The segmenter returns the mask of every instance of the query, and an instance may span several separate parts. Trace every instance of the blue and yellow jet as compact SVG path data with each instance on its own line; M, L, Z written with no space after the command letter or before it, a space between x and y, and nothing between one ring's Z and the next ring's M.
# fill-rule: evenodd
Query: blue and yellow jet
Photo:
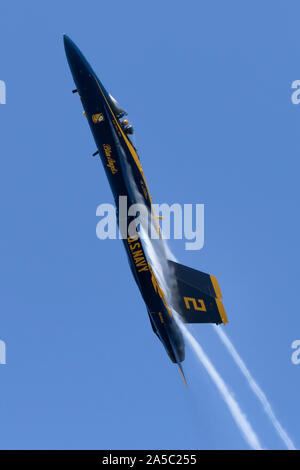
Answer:
M145 303L153 330L163 344L172 362L177 363L183 378L186 383L181 364L185 357L185 348L182 333L172 313L174 309L186 323L212 323L219 324L228 322L222 301L222 295L216 277L190 268L170 260L165 260L174 279L174 292L167 298L161 286L148 257L141 238L138 234L134 237L124 236L123 240L128 257L130 267ZM67 58L76 87L74 93L78 92L83 106L84 112L92 132L98 150L94 155L100 155L117 207L120 196L127 196L129 205L143 202L150 214L154 214L151 198L137 151L130 138L133 128L124 117L128 113L121 109L116 101L106 90L81 52L71 39L65 35L64 44ZM132 221L128 217L128 224ZM138 191L133 191L134 186Z

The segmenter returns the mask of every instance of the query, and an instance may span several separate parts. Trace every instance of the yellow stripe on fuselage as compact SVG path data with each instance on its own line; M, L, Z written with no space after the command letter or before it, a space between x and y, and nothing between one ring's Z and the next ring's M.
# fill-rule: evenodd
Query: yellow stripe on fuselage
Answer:
M152 204L150 195L149 191L144 175L142 167L137 154L134 148L129 140L124 133L110 106L102 89L97 79L95 78L97 84L108 107L112 115L113 119L123 138L137 166L141 174L143 180L145 184L147 190L153 216L154 216L154 220L157 225L158 232L161 239L160 229L157 223L156 218L155 212ZM161 297L170 317L172 317L172 314L166 300L163 292L149 263L148 265L152 275L152 281L155 289Z
M165 306L170 317L172 318L172 314L167 302L163 291L160 286L156 277L150 264L149 262L148 265L148 266L151 273L151 278L155 292L157 292L161 298Z
M97 84L108 107L112 115L113 119L119 130L132 156L140 172L147 191L151 209L154 219L153 219L160 238L161 238L161 234L159 225L158 225L156 216L151 200L150 194L147 183L145 179L142 167L140 161L136 152L133 146L125 134L123 130L115 116L97 79L95 78Z
M96 78L96 80L97 84L109 109L118 128L121 134L131 153L136 164L142 175L142 176L147 188L148 194L149 196L149 191L144 176L142 167L137 154L133 146L123 131L123 130L115 116L113 112L99 83Z

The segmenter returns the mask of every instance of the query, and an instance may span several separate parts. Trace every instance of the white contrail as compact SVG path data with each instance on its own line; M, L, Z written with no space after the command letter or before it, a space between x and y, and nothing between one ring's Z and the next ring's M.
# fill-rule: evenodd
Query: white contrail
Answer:
M218 389L228 407L233 418L245 439L252 449L262 450L262 448L258 438L236 400L230 392L225 382L216 369L200 345L183 323L177 313L172 309L174 316L186 339L190 344L199 360L203 365ZM152 266L158 278L160 285L168 298L168 275L164 265L164 258L156 255L155 250L151 241L144 232L143 237L144 245L146 248L147 254L151 261Z
M242 373L245 377L251 389L261 403L263 408L270 420L278 434L286 446L290 450L297 450L293 442L281 425L275 415L270 403L267 398L265 394L255 380L247 367L245 363L228 337L221 327L214 325L214 329L225 346ZM170 249L167 243L165 241L165 246L167 254L171 259L171 256L174 261L178 261L175 256Z
M266 413L277 432L282 440L289 450L297 450L294 444L288 435L279 422L275 415L273 411L270 403L267 398L265 394L255 380L247 367L245 363L230 340L226 334L221 328L214 325L214 329L225 346L242 373L245 377L251 389L257 397L261 403Z
M198 358L208 373L218 389L223 399L227 405L234 420L240 430L246 441L252 449L258 450L262 450L262 447L257 436L236 400L230 392L227 385L214 366L198 342L182 322L181 322L176 315L176 319L186 339L190 344Z
M262 448L258 438L236 400L230 392L225 382L216 369L200 345L182 322L177 313L173 310L174 317L186 338L190 343L198 358L201 362L217 387L229 409L233 418L245 439L252 449L261 450ZM140 228L141 241L146 251L147 258L151 261L151 265L157 277L158 281L168 299L173 280L169 271L169 267L165 257L166 251L169 258L175 259L167 243L160 244L161 240L157 243L149 238L149 231L144 226L144 221L143 219ZM132 186L137 201L143 200L134 182L133 181ZM153 222L151 217L151 224ZM147 228L149 225L145 224Z

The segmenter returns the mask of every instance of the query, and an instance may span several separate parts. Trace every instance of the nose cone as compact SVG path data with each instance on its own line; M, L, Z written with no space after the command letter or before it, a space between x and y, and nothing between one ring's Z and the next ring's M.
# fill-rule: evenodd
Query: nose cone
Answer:
M77 52L75 51L79 49L77 47L74 43L65 33L63 36L65 51L68 59L72 57Z
M78 88L83 80L87 78L87 77L91 78L94 74L93 70L79 49L73 41L68 36L64 34L63 38L65 50L68 62L70 68L75 82Z
M70 38L65 34L63 34L64 43L65 45L69 42L72 42Z

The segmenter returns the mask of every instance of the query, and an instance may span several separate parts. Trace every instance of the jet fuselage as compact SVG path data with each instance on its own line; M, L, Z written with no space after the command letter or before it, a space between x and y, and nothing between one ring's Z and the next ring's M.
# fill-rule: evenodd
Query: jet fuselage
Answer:
M136 150L125 130L118 115L112 98L105 89L93 70L79 49L70 38L64 36L65 50L74 81L83 106L84 112L90 127L112 191L117 209L120 196L127 196L128 206L139 203L146 206L150 214L154 213L149 192L140 161ZM178 363L184 360L184 341L180 330L175 321L165 296L147 256L141 239L138 235L133 237L126 236L123 240L132 273L139 288L146 305L152 327L154 331L162 342L171 360ZM132 220L128 217L128 225Z

